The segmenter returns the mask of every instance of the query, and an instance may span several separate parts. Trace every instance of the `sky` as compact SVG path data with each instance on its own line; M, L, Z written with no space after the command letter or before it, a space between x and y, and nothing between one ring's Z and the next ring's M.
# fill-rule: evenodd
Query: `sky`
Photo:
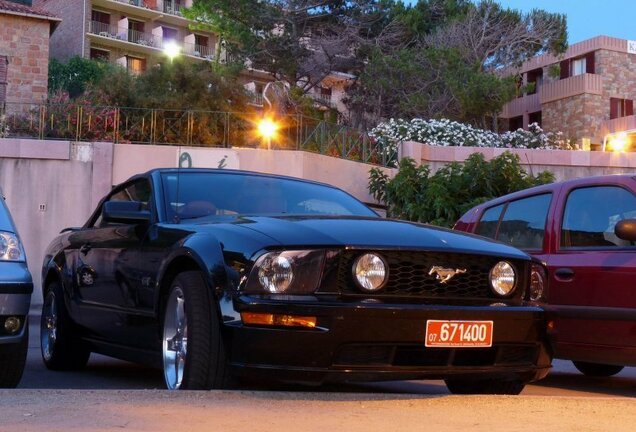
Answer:
M501 5L526 12L535 8L543 9L550 12L564 13L567 18L569 43L571 44L600 35L606 35L631 40L636 40L636 0L497 0ZM405 4L415 4L417 0L405 0Z

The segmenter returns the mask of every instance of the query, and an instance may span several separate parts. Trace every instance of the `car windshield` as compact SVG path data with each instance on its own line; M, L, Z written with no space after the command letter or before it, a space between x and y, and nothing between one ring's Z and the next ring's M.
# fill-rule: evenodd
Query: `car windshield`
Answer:
M289 179L237 173L188 172L162 174L167 216L169 220L191 219L210 216L241 215L334 215L378 217L378 215L363 204L339 189L312 183Z

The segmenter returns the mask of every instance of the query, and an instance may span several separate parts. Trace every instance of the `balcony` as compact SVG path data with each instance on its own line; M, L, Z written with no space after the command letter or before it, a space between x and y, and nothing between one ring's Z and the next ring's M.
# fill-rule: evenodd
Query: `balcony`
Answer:
M603 79L602 75L586 73L565 79L542 84L538 89L537 93L525 96L515 99L504 105L501 115L502 118L511 118L534 112L541 111L541 105L547 103L583 94L589 94L602 95L603 89Z
M332 99L332 95L330 94L312 94L311 97L317 102L321 105L324 106L331 108L334 107L334 103Z
M183 52L184 54L209 60L214 60L214 48L206 46L196 44L192 44L184 43L183 46Z
M514 99L508 103L504 105L502 112L499 117L506 118L511 118L521 116L525 113L536 112L541 110L540 96L541 88L540 88L538 93L533 94Z
M602 75L585 73L580 75L575 76L545 84L543 86L540 92L540 100L542 104L583 94L589 94L602 95L603 91L603 79Z
M120 12L124 15L133 15L153 20L159 19L173 25L184 26L188 24L189 20L182 16L182 9L191 5L192 1L186 0L179 2L173 0L93 0L92 5L100 7L109 10L114 10Z
M141 32L122 27L114 26L95 21L90 21L89 34L96 36L101 44L104 45L122 48L130 48L130 44L136 45L138 51L151 55L158 55L162 54L166 43L161 37L150 33ZM212 61L215 59L214 54L214 47L185 43L178 43L184 55L205 61Z

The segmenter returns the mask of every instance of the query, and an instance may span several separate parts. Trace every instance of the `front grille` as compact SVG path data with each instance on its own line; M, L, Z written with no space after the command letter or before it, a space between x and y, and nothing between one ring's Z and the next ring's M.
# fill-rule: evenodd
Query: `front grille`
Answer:
M453 366L460 367L506 365L510 366L529 365L535 364L538 354L538 347L534 345L520 345L508 344L496 345L486 348L468 348L462 349L440 348L428 348L420 344L416 345L374 345L350 344L342 346L334 359L334 366L363 367L383 366L390 367L444 367Z
M481 299L486 298L496 298L490 288L489 273L493 266L502 259L497 257L462 254L453 254L438 252L406 251L383 251L379 253L387 260L389 268L389 279L385 288L378 294L382 295L427 297L434 298L460 298L464 299L473 298ZM355 258L366 251L346 251L341 256L338 272L338 286L339 292L353 294L360 293L353 280L352 268ZM440 283L435 274L428 275L433 265L453 269L467 269L466 273L457 274L446 283ZM522 276L521 270L517 268L518 276ZM519 282L524 278L520 277Z

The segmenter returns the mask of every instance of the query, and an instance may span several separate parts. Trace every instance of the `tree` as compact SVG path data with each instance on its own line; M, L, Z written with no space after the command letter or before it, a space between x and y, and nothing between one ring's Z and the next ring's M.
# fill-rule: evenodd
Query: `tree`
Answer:
M391 15L409 31L410 39L395 46L378 46L373 50L356 86L350 94L349 105L359 123L373 124L387 117L443 117L470 123L482 127L489 127L504 104L513 98L517 90L514 77L503 77L502 70L515 67L531 57L545 52L562 53L567 47L567 30L564 16L535 10L527 14L504 8L490 0L483 0L475 4L464 0L421 0L411 8L396 6Z
M55 59L51 59L49 66L48 88L50 93L54 93L61 91L68 93L73 99L83 93L89 85L99 82L106 74L113 70L113 65L106 62L87 59L77 56L70 59L68 63L64 64Z
M299 87L304 94L318 85L333 71L359 70L363 65L364 59L356 54L366 40L400 37L398 29L378 24L383 20L384 2L373 0L206 0L195 0L191 9L185 12L186 16L197 21L198 25L219 34L230 58L254 68L270 72L275 79L285 82L289 87Z

